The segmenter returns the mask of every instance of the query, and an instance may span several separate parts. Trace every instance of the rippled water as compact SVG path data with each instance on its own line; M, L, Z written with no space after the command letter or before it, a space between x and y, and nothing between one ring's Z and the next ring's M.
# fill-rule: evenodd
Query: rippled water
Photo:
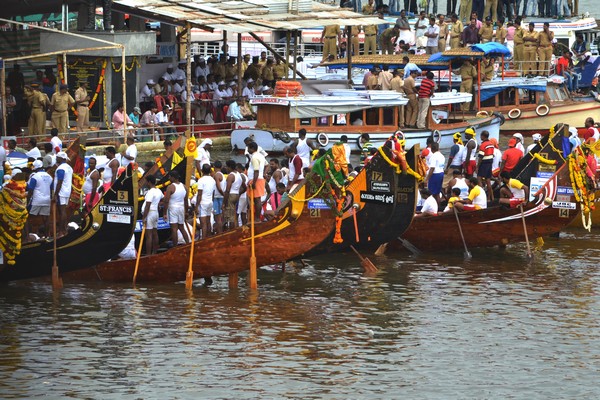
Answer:
M258 293L248 292L243 275L238 290L228 290L226 278L217 278L211 288L197 286L189 296L181 284L133 287L126 285L66 283L61 293L54 293L45 281L11 283L0 288L0 398L136 398L153 399L182 398L240 399L277 398L372 398L499 399L598 398L600 359L599 299L598 294L600 254L598 234L571 230L557 239L547 239L544 248L529 265L522 244L505 250L474 250L472 261L463 261L461 253L416 258L399 252L382 258L369 256L382 270L374 276L364 276L356 259L352 254L335 254L307 261L307 268L288 267L286 271L260 269Z

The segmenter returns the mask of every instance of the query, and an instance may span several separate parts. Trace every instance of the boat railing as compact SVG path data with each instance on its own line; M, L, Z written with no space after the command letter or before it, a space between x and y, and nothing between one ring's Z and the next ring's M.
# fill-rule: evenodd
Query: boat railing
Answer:
M86 134L86 146L103 145L109 146L111 145L118 146L124 143L124 138L132 134L138 142L163 141L168 138L177 136L190 129L196 138L201 138L204 136L224 136L229 135L234 127L235 123L229 122L221 122L210 124L198 124L193 121L191 124L181 124L164 126L152 125L154 126L140 128L131 126L124 129L105 128L103 129L91 129L83 131L77 131L69 128L69 132L59 134L59 137L63 143L63 148L67 148L80 134ZM43 143L48 140L49 133L38 135L27 135L22 131L21 135L17 136L19 143L27 144L30 138L36 139L39 147L43 150Z

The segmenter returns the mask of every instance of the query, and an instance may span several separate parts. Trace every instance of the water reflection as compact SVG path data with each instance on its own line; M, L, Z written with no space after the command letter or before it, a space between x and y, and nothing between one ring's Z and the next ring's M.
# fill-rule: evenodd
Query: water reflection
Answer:
M506 250L473 249L473 259L465 262L461 252L421 257L400 253L371 258L381 271L371 276L362 275L360 263L352 254L332 254L307 261L307 267L259 271L259 292L247 291L246 275L241 275L239 289L229 291L226 278L217 279L211 288L196 286L192 293L184 291L184 284L144 286L89 284L69 285L55 294L46 281L14 282L0 288L0 398L56 397L61 398L339 398L536 398L596 398L600 391L595 384L600 356L600 331L597 321L600 305L597 289L599 281L597 234L571 230L557 239L549 239L531 262L526 258L524 245L509 246Z

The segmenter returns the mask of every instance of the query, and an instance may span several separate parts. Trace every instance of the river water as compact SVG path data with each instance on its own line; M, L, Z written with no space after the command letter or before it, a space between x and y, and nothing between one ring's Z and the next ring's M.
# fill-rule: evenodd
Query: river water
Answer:
M66 282L63 290L55 294L47 281L21 281L0 286L0 398L179 399L317 399L409 398L414 399L590 399L599 397L600 343L599 313L600 256L598 232L572 231L563 232L560 239L549 238L530 264L526 258L524 245L509 246L505 251L496 249L474 250L472 260L464 261L461 251L426 257L397 253L379 257L368 255L381 270L371 277L363 274L358 260L351 254L333 254L308 260L304 268L288 266L286 270L260 269L258 293L249 291L242 273L239 290L228 290L226 278L216 278L211 288L198 285L187 295L183 283L139 286Z

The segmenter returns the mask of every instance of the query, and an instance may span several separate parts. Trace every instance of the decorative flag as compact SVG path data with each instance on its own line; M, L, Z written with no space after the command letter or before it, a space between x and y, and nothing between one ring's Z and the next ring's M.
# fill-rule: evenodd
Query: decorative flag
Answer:
M187 139L185 146L184 154L186 157L191 156L195 158L197 157L197 147L195 138L191 138Z

